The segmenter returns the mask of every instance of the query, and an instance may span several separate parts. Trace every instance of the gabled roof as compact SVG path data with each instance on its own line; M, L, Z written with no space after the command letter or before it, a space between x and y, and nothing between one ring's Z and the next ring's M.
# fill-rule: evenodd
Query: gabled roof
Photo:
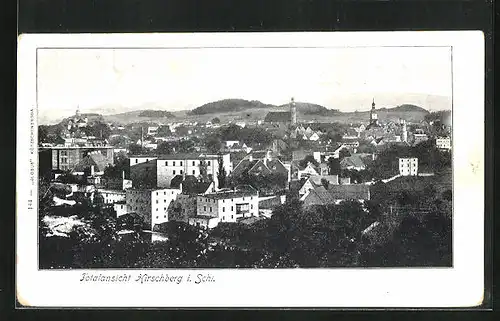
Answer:
M330 184L337 185L339 184L339 179L338 175L327 175L323 176L317 175L312 175L314 176L310 176L309 179L313 185L318 186L322 186L322 180L324 179L330 183Z
M291 118L291 113L289 112L269 112L266 116L264 120L266 122L290 122Z
M262 160L259 160L255 162L255 163L248 171L249 173L254 172L266 174L270 174L271 172L271 171Z
M106 157L99 152L92 152L94 153L90 153L86 156L74 167L72 171L75 172L83 172L88 168L89 168L94 165L94 170L97 172L103 172L106 167L108 164Z
M353 154L353 155L346 157L341 160L341 166L346 167L350 167L350 166L358 168L363 168L365 167L365 163L363 160L362 156L359 154Z
M252 167L257 161L256 160L252 161L251 161L248 159L243 159L234 167L231 173L232 176L237 176L241 175L246 171Z
M369 185L359 184L353 184L351 185L332 185L327 189L319 188L312 190L309 194L305 199L306 202L308 200L316 205L321 205L332 204L339 200L370 200L370 194Z
M182 181L182 175L176 175L171 181L170 188L179 188L182 182L182 194L190 195L205 194L212 184L212 182L202 182L198 180L195 176L187 175Z
M275 172L288 173L288 170L280 160L270 160L272 161L268 161L267 166L271 171Z

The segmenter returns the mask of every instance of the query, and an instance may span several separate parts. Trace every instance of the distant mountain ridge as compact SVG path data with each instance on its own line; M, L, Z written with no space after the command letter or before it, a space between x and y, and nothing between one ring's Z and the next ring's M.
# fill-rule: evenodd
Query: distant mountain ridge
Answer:
M191 110L177 111L171 111L161 110L158 105L153 109L142 109L120 113L103 115L96 113L83 114L89 116L89 121L96 120L101 120L106 122L119 123L124 125L137 122L164 123L176 118L176 121L189 120L202 122L210 120L215 117L219 117L222 122L241 121L252 121L263 120L269 111L289 111L289 104L277 105L263 103L257 100L231 99L224 99L208 103ZM305 121L360 122L365 122L369 119L370 109L366 109L362 111L353 111L345 112L334 109L327 108L321 105L304 102L296 102L298 117L301 121ZM406 119L408 121L420 121L425 119L431 112L419 106L411 104L402 104L395 107L388 107L384 106L376 109L379 119L383 121L390 120ZM63 122L68 120L70 118L64 118Z

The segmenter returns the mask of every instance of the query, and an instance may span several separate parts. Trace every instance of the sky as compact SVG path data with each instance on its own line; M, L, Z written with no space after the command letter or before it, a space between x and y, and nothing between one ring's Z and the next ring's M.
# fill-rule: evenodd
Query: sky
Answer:
M123 112L154 105L155 109L174 110L191 109L212 101L229 98L238 98L279 105L287 103L293 96L296 101L314 103L344 111L364 110L370 107L372 95L378 104L415 103L427 109L442 109L440 105L433 107L429 100L421 99L427 95L451 97L451 68L450 49L445 47L374 47L370 48L285 48L141 49L38 49L38 103L39 113L59 117L66 117L73 114L77 106L84 112Z

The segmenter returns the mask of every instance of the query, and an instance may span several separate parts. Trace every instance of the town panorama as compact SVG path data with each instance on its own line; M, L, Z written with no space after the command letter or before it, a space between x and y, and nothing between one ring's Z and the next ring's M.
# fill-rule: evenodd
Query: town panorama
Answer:
M452 145L451 110L431 112L416 105L377 106L376 98L365 103L368 108L348 113L290 99L288 104L276 106L254 101L230 99L209 103L190 111L183 118L163 110L144 110L129 114L129 119L87 113L76 106L74 115L53 125L39 125L39 268L45 269L88 268L185 268L201 267L256 268L452 266Z

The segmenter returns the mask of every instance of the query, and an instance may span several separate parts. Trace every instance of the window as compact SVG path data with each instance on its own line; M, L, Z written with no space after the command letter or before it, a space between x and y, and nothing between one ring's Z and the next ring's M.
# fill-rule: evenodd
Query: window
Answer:
M251 204L251 209L253 209L253 204Z
M173 161L173 166L175 166L175 161Z
M204 211L206 211L206 206L204 206Z
M157 205L158 204L158 200L156 200Z
M192 165L195 166L195 161L194 162L193 160Z
M174 176L176 174L176 170L174 170L172 172Z
M171 191L172 196L174 193L174 191Z
M158 195L158 192L156 192L156 195Z
M180 162L180 166L183 166L183 162L181 160Z
M183 174L183 170L180 170L180 174Z
M222 211L225 212L225 207L222 207Z
M209 162L208 160L207 165L210 166L211 164L210 160Z
M166 215L164 215L164 218L166 218Z
M164 199L164 203L166 203L166 199Z
M156 216L156 220L157 219L160 217Z
M231 215L231 219L233 219L233 215Z
M193 169L192 174L195 175L195 170L194 171Z
M68 156L67 151L61 151L60 155L63 156L67 156L67 154Z
M234 209L232 205L231 207L231 211L235 210Z
M212 212L212 207L210 207L210 212Z
M164 211L166 211L166 207L164 207Z
M168 166L168 161L165 161L165 166Z
M158 211L158 208L156 208L156 211Z

